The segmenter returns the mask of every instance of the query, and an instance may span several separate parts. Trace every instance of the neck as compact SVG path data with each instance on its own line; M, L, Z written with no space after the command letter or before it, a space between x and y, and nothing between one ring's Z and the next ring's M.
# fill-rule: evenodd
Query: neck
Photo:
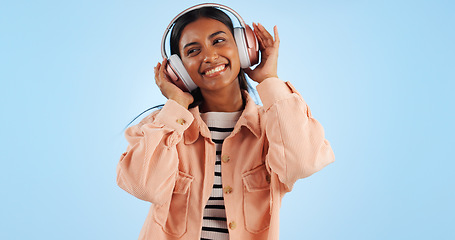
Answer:
M201 91L204 99L200 107L200 112L234 112L242 110L244 106L241 89L237 83L233 86L228 87L215 91Z

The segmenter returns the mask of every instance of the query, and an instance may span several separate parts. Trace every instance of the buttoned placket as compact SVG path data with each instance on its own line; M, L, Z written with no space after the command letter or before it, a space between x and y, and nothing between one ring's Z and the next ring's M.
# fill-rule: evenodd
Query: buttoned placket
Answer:
M225 144L229 138L233 137L235 134L228 136L224 141L221 154L222 169L221 167L222 172L226 171L226 167L224 166L228 166L231 162L231 157L228 152L227 154L225 149L227 145L225 145ZM225 206L226 204L226 200L230 201L229 200L230 196L234 190L229 184L225 184L225 174L222 174L223 191L225 202ZM227 211L226 212L226 218L228 225L229 230L231 231L235 230L237 225L234 216L230 216ZM226 210L229 208L225 208Z

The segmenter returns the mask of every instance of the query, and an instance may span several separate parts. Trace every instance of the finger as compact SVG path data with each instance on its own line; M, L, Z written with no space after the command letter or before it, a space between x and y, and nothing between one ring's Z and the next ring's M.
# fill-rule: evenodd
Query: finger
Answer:
M244 68L244 72L252 79L256 79L254 75L255 71L250 68L246 68L245 70Z
M278 45L279 45L280 41L279 35L278 33L278 29L276 25L274 27L274 32L275 44Z
M249 68L244 68L246 69L243 69L246 74L248 75L253 71Z
M164 59L159 69L160 78L161 77L162 77L166 76L165 71L165 69L167 65L167 59Z
M157 65L157 70L155 74L155 76L156 84L160 87L161 87L163 83L167 80L167 75L165 72L165 71L167 64L167 59L164 59L162 62Z
M264 42L260 34L259 34L257 25L255 26L254 22L253 24L254 28L254 32L259 43L260 50L263 50L264 48Z
M253 23L253 28L254 26L253 30L257 40L258 40L259 44L259 49L262 50L264 49L264 45L263 40L259 34L258 25L255 23Z
M158 82L159 74L159 70L161 65L162 64L158 62L158 63L154 68L155 78L155 82L159 83Z
M267 58L267 56L271 54L270 49L272 49L276 48L273 38L265 28L259 23L257 26L258 26L258 38L261 44L260 46L261 48L260 49L262 53L261 56L262 56L261 59L263 59Z
M167 65L167 59L165 58L162 62L160 68L160 69L163 68L164 69Z
M263 25L259 23L259 28L261 36L266 43L269 44L273 44L273 38L271 34L267 31Z
M260 23L258 23L259 29L263 35L264 37L268 38L272 38L272 36L264 26Z
M259 40L260 38L262 45L262 49L260 50L265 50L273 46L273 37L269 34L268 33L263 26L260 23L256 26L258 26L258 31L257 29L258 35Z
M260 24L255 25L258 26L255 29L255 31L258 37L259 38L264 42L266 40L266 36L265 35L262 31L262 27L261 29Z
M155 65L154 70L157 70L158 69L160 64L162 63L158 62L156 66Z

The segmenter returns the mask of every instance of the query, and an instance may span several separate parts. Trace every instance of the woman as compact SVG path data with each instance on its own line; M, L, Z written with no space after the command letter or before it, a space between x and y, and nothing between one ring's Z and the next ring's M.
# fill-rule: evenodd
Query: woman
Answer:
M117 182L122 189L139 198L153 203L138 239L279 239L279 212L282 196L291 190L296 180L309 176L335 160L329 142L325 140L322 126L313 118L304 100L290 83L281 81L277 75L277 63L279 43L278 30L274 27L274 38L261 24L253 24L255 34L258 40L261 53L261 62L254 70L244 69L251 79L259 83L257 87L263 106L256 105L248 93L245 77L240 65L239 54L233 32L233 25L229 17L216 7L206 6L189 11L175 21L171 36L171 52L179 56L189 76L199 88L191 93L185 92L172 83L166 71L167 59L155 66L155 80L163 95L169 99L162 108L143 119L138 125L128 128L125 133L129 145L126 152L122 154L117 170Z

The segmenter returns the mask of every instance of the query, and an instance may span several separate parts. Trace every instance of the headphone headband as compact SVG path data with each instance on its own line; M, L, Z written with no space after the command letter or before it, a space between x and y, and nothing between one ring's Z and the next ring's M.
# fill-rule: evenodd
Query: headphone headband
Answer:
M242 28L246 29L246 26L243 20L239 14L232 9L226 6L220 4L214 3L202 3L204 4L199 4L189 8L183 11L175 17L172 20L168 26L165 31L161 42L161 47L162 45L161 51L162 57L167 59L168 57L165 50L165 41L168 34L170 30L173 26L176 20L180 17L188 12L193 11L193 10L205 7L214 7L218 8L223 9L233 14L238 20Z

